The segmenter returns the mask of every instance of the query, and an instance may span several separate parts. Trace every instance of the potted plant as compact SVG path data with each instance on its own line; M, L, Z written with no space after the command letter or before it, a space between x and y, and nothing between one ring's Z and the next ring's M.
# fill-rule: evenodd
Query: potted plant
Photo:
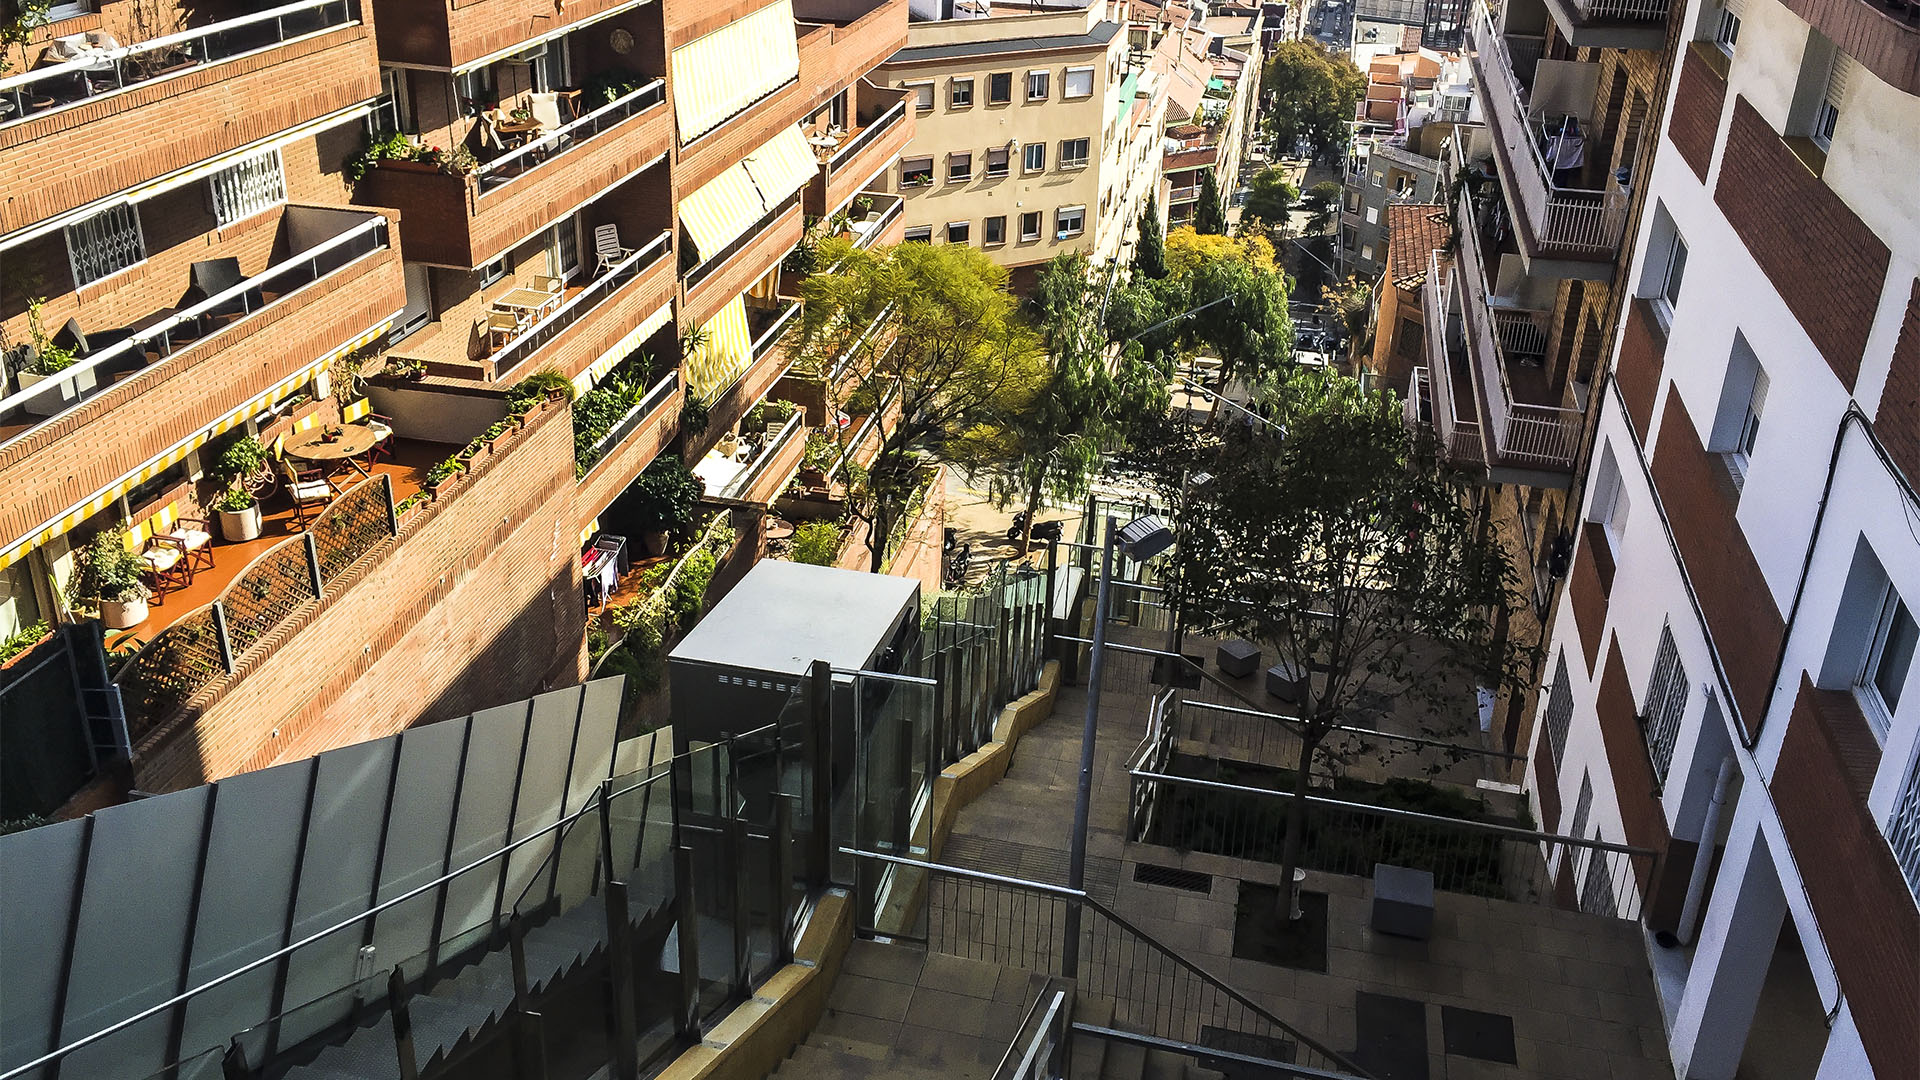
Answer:
M639 523L642 543L649 555L658 556L666 554L672 533L686 530L692 523L705 486L682 463L677 455L665 455L651 463L629 489L633 502L633 510Z
M710 407L708 402L698 394L689 393L684 397L680 420L683 433L691 438L698 438L708 429L710 422Z
M103 623L110 629L127 629L144 621L148 615L147 600L151 592L145 581L146 565L139 555L129 549L127 528L122 524L98 532L78 554L77 567L69 590L76 599L94 604Z
M803 486L813 488L823 487L826 483L826 473L833 465L838 455L839 445L823 431L817 430L809 433L798 474L798 478Z
M258 538L262 530L261 514L257 499L247 484L267 467L268 453L266 446L257 438L244 434L225 445L216 462L214 472L225 488L214 504L219 516L222 535L228 541L246 541Z
M42 321L45 298L29 298L28 303L28 343L24 348L24 362L19 371L20 390L24 391L75 365L79 360L73 349L56 345L45 331ZM83 387L81 379L69 380L56 391L39 395L25 405L28 412L41 416L53 416L78 401L80 390L92 388L92 377L88 374Z

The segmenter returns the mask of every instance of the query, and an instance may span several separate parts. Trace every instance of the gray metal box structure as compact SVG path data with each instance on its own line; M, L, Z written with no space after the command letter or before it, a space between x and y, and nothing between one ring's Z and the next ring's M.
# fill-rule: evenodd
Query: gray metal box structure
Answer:
M837 669L897 673L916 651L919 628L920 588L918 580L768 559L756 564L668 655L676 749L756 729L776 721L814 660L824 660ZM835 716L851 716L852 679L835 678L835 696L850 695L844 709L836 701Z

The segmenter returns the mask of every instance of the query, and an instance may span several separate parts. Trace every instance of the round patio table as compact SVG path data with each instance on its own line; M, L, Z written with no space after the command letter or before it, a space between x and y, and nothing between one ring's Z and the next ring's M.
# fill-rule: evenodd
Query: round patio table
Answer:
M287 437L282 453L305 461L334 464L344 461L363 475L367 475L365 470L356 459L368 453L379 441L379 436L370 426L359 424L344 425L338 438L330 442L323 440L324 429L318 428Z

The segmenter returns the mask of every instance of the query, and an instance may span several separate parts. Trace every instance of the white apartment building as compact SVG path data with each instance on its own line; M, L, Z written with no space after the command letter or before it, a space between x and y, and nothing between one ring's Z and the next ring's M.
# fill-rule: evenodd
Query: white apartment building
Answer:
M1602 907L1634 889L1645 894L1649 957L1659 980L1676 1075L1696 1080L1754 1076L1892 1080L1920 1075L1920 666L1914 663L1920 592L1920 209L1912 188L1920 153L1920 24L1862 0L1689 0L1651 175L1625 302L1587 474L1570 581L1557 605L1530 779L1537 813L1548 828L1654 848L1663 854L1644 880L1608 880L1603 867L1562 866L1562 887Z
M1159 183L1159 140L1165 113L1164 80L1144 58L1129 53L1124 0L1097 0L1069 10L996 9L990 14L922 21L916 11L907 45L875 74L875 81L912 91L917 118L915 133L900 159L889 188L905 195L904 224L907 241L972 244L1014 271L1014 286L1023 289L1038 266L1061 252L1080 251L1099 261L1119 258L1130 247L1136 214Z

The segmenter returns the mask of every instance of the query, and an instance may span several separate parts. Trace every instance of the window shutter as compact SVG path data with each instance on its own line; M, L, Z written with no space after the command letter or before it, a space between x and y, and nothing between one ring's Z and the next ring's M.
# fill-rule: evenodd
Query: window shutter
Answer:
M1744 21L1746 14L1746 0L1724 0L1723 5L1724 9Z
M1836 49L1830 69L1824 99L1839 110L1845 111L1848 92L1856 80L1858 62L1849 57Z

